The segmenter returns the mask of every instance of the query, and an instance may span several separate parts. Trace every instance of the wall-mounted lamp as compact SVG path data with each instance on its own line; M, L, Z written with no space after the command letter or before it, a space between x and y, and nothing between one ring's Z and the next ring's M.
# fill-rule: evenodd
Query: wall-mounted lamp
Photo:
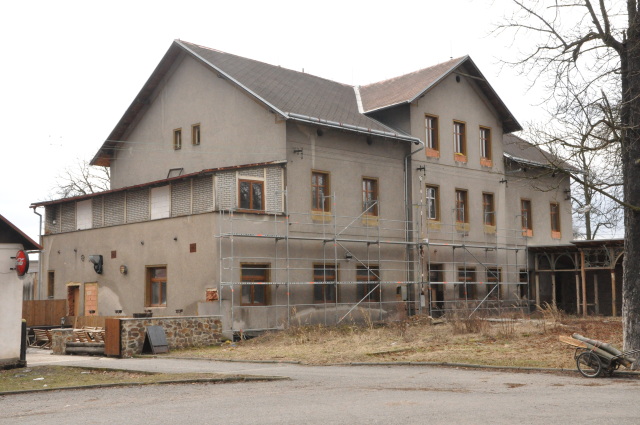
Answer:
M183 313L183 309L177 309L174 311L178 314L182 314Z
M347 251L345 255L345 258L348 263L352 258L353 260L353 255L349 252Z
M565 200L570 200L571 198L571 191L570 189L566 189L563 191L565 195Z
M119 270L122 275L126 275L128 271L127 266L125 265L121 265Z
M115 310L115 314L122 314L122 311L124 310Z
M89 314L92 315L96 313L96 311L94 310L89 310Z
M94 266L94 271L98 274L102 274L103 268L102 270L103 264L103 259L102 255L91 255L89 256L89 260Z
M140 244L143 245L144 245L144 241L141 241Z

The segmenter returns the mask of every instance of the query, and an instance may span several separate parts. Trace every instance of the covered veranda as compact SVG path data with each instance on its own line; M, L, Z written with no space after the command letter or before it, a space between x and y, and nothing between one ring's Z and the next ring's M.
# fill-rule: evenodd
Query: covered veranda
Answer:
M620 314L622 301L622 261L624 250L624 239L609 239L605 240L575 241L565 245L528 246L529 253L532 257L533 268L532 272L534 297L537 306L543 306L546 302L569 314L616 316Z

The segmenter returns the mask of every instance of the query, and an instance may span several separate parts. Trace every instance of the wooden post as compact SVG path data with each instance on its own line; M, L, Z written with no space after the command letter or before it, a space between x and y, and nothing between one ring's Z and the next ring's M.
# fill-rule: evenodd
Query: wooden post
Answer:
M552 283L552 304L554 308L557 307L556 298L556 272L554 271L553 270L551 275Z
M616 294L616 285L615 268L615 264L614 267L611 271L611 283L612 305L612 316L615 317L617 316L617 312L616 303L617 299Z
M594 298L595 310L595 314L598 315L599 313L599 305L598 286L598 278L597 271L594 275Z
M582 291L582 312L584 317L588 316L587 315L587 303L586 282L585 259L584 251L580 251L581 259L581 269Z
M580 295L580 277L578 273L576 271L575 275L576 299L576 314L579 315L581 311L580 308L581 308Z
M539 262L538 255L535 255L534 259L535 275L535 299L537 308L541 307L540 306L540 294L539 273L538 271L539 267Z

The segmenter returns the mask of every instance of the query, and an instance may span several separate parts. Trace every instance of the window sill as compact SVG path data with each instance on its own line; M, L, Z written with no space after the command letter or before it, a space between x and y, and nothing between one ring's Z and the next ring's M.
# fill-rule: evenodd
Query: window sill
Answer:
M378 225L378 216L366 214L362 216L362 223L364 226L373 227L377 227Z
M311 216L312 220L316 222L331 222L333 217L331 212L319 211L312 211Z
M561 232L559 231L552 231L551 234L552 239L561 239Z
M456 222L456 224L455 226L457 231L468 232L470 229L470 224L468 223Z
M522 229L522 236L527 237L533 237L533 233L532 229Z
M428 229L437 230L441 230L441 223L439 220L429 219L427 221L427 225Z
M496 234L497 230L496 226L494 225L489 225L485 224L484 227L484 233L489 234Z
M480 161L480 165L482 166L491 168L493 165L493 163L491 159L487 158L481 158Z
M454 156L454 161L457 162L463 163L467 163L467 156L463 154L459 153L455 153Z
M431 158L438 158L440 157L440 153L438 150L430 148L426 148L426 157Z

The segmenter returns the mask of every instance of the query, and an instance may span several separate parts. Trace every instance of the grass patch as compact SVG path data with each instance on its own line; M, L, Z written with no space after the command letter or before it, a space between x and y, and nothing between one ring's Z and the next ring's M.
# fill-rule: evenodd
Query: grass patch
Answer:
M113 370L94 369L60 366L39 366L0 371L0 392L20 391L43 390L70 387L76 387L111 384L151 384L172 381L197 380L207 379L240 377L240 375L234 375L203 373L186 373L174 374Z
M584 318L556 315L539 319L508 317L492 320L477 318L470 320L446 319L442 324L432 325L430 319L423 317L415 317L401 323L394 323L378 326L343 326L335 327L313 326L296 326L284 331L267 333L254 339L219 346L173 351L170 355L176 357L230 360L251 360L296 361L308 364L323 364L361 362L436 362L463 363L498 366L555 368L575 369L574 349L558 341L558 335L570 335L575 332L591 338L608 342L620 348L622 344L622 325L619 318Z

